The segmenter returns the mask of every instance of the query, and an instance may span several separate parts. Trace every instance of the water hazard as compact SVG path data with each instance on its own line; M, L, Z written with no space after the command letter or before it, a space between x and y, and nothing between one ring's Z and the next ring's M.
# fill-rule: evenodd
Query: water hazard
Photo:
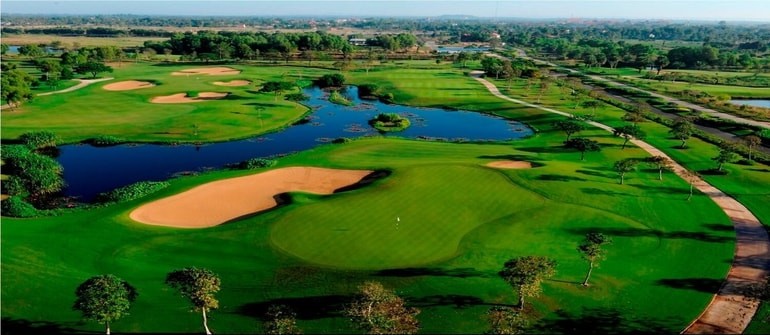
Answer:
M365 136L394 136L414 138L479 141L502 141L522 138L532 134L532 129L518 122L473 112L403 106L358 99L357 87L348 87L344 95L356 105L342 106L328 102L328 93L315 87L303 90L311 98L306 102L313 110L304 123L291 126L277 132L249 139L200 145L173 145L131 144L106 147L98 147L82 144L61 146L58 161L63 165L66 184L65 195L76 197L82 201L90 201L98 194L139 181L150 180L165 180L177 174L219 168L251 158L283 155L308 149L341 137L353 138ZM366 123L378 113L397 113L410 119L412 126L401 132L389 134L380 134Z

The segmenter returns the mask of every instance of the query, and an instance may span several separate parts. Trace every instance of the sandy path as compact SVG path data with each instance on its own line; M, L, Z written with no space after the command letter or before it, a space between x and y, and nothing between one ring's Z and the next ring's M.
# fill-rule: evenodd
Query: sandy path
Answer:
M124 81L113 83L108 84L101 87L105 90L112 91L122 91L139 89L152 87L156 86L154 84L149 82L132 80Z
M245 86L250 84L252 82L245 80L233 80L228 82L224 82L218 81L213 83L214 85L225 86L235 87L238 86Z
M130 213L130 218L141 223L180 228L202 228L215 226L237 218L269 209L277 205L275 196L283 193L299 191L324 195L331 194L337 189L357 183L373 172L366 170L345 170L308 167L289 167L241 177L227 179L204 184L181 193L142 205Z
M759 307L759 299L752 297L747 290L763 284L766 277L770 271L770 240L766 231L759 220L745 207L736 200L696 176L694 185L697 189L710 197L727 215L733 223L736 234L736 247L733 262L724 283L702 314L681 333L690 334L738 334L743 332L750 322ZM571 114L533 104L502 95L495 85L479 77L482 71L475 71L470 74L480 82L496 97L530 107L570 117ZM686 179L686 169L658 149L641 140L634 139L630 141L651 155L667 157L672 163L672 170L681 177ZM611 132L612 128L603 124L591 121L589 124Z
M180 71L172 72L171 75L178 76L201 75L235 75L241 73L241 71L228 67L207 67L203 68L198 68L188 69Z
M525 161L496 161L485 164L486 166L495 168L506 169L527 169L532 168L532 163Z
M229 93L213 92L200 92L197 97L187 97L185 93L179 93L167 96L161 96L153 97L150 101L151 103L166 104L184 103L199 102L203 102L203 101L220 99L226 97Z
M87 80L81 79L74 79L80 82L80 83L76 85L62 90L56 91L37 94L39 96L44 96L48 95L64 93L71 92L76 90L98 82L110 80L115 79L111 77L106 78L94 79Z

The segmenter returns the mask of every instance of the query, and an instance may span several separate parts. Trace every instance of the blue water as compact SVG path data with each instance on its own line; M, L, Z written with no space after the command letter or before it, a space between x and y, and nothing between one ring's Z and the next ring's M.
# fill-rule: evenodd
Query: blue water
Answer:
M176 174L222 167L251 158L281 155L308 149L340 137L350 138L381 135L366 123L378 113L398 113L410 119L412 126L401 132L382 135L411 138L440 138L449 140L494 141L512 140L532 135L532 130L521 123L478 113L430 108L420 108L389 104L358 99L357 87L349 87L344 95L356 105L350 107L333 104L327 101L328 94L317 88L309 88L304 91L311 99L305 103L313 109L308 123L291 126L280 131L259 137L242 140L201 145L170 145L132 144L107 147L98 147L82 144L61 146L58 158L64 169L64 178L68 186L64 191L65 195L77 197L82 201L90 201L98 194L139 181L150 180L165 180Z
M452 47L438 46L437 48L437 52L440 53L453 53L466 52L470 53L479 52L485 52L489 50L489 48L487 47Z
M730 103L738 105L744 105L758 107L770 108L770 100L751 100L737 99L735 100L730 100Z

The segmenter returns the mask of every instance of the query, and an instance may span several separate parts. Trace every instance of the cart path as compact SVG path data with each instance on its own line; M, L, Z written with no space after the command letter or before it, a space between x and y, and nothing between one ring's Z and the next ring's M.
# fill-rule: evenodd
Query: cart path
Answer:
M105 81L115 79L111 77L95 79L74 79L80 82L80 83L74 86L64 89L56 91L37 94L37 96L43 96L55 94L65 93L77 90L97 82Z
M736 200L698 177L691 177L695 188L707 195L723 210L733 223L736 234L736 244L734 258L726 279L705 310L689 325L681 332L685 334L736 334L743 333L759 307L760 300L750 295L752 290L763 283L770 270L770 241L767 232L758 219L745 207ZM571 114L508 97L502 94L495 85L480 77L481 71L471 72L472 77L481 83L496 97L533 108L570 117ZM672 170L687 181L687 170L660 150L641 140L633 139L632 143L654 156L667 157L672 163ZM591 125L613 133L613 128L597 122L589 121Z

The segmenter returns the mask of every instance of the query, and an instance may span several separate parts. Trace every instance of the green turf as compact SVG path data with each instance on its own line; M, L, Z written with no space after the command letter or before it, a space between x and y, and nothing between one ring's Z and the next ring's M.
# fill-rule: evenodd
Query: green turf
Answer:
M735 98L770 98L770 88L766 87L749 87L725 85L719 85L677 82L663 82L655 80L625 77L635 83L640 83L646 88L652 89L661 93L676 92L687 90L702 91L714 96L726 95Z
M418 317L425 333L479 333L485 331L484 311L496 304L515 304L516 295L496 274L508 258L526 255L546 255L559 261L557 276L545 283L543 296L528 301L543 333L574 333L576 328L605 332L679 332L702 311L725 276L732 257L735 239L729 219L702 193L686 202L688 184L668 172L660 182L655 171L643 167L627 176L627 185L619 185L611 166L618 159L646 156L639 148L620 149L621 141L602 130L590 129L579 134L599 140L604 150L579 161L579 153L562 149L563 134L552 129L551 122L562 117L508 103L489 95L480 84L462 75L462 70L418 62L369 71L355 70L345 74L352 83L374 83L395 94L397 102L428 106L449 106L502 115L524 121L539 131L532 138L504 144L458 144L386 139L364 139L341 145L327 145L280 159L277 167L307 165L340 168L389 169L392 175L360 189L329 196L294 194L291 204L221 226L199 230L181 230L141 225L128 220L128 211L142 203L210 181L252 172L225 171L171 180L172 186L150 197L123 204L38 219L3 219L2 312L11 321L45 321L57 326L98 331L100 326L81 322L71 307L75 286L93 274L114 273L136 286L140 295L129 317L112 325L115 332L200 332L199 316L189 312L182 299L161 284L166 273L176 268L193 265L207 267L222 275L221 309L213 312L210 325L215 333L256 332L268 304L287 303L298 311L299 325L307 333L354 332L339 311L362 280L380 280L423 311ZM728 176L707 176L708 180L744 202L766 223L770 218L770 209L766 208L768 175L761 164L750 167L730 164ZM687 151L674 149L678 142L667 137L666 128L649 122L641 124L651 142L693 169L711 168L716 148L693 138ZM587 267L575 250L584 233L597 230L613 237L606 260L595 271L590 288L579 286ZM489 161L518 158L536 163L536 168L524 170L495 170L482 166ZM552 86L540 102L569 111L573 103L561 99L559 89ZM605 106L597 109L597 119L614 126L622 124L620 110ZM537 100L537 92L525 92L522 82L514 82L513 92L530 101ZM396 216L401 218L398 231L394 230ZM576 113L591 113L578 106Z

